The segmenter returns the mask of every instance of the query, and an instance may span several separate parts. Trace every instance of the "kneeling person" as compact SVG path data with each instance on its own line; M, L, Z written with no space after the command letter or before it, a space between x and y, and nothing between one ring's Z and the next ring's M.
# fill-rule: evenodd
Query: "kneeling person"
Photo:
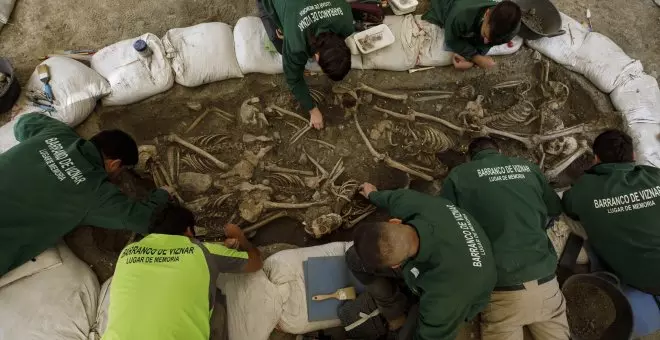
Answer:
M304 110L310 112L310 123L314 128L319 129L323 128L323 119L321 111L316 107L304 78L305 66L309 58L314 57L325 74L333 81L340 81L349 73L351 66L351 53L345 42L346 38L354 32L353 17L350 5L344 0L329 0L325 1L305 0L257 0L257 5L265 28L276 49L282 54L285 77L290 89Z
M566 313L566 304L555 275L557 255L546 233L548 219L561 215L561 201L537 165L523 159L502 155L496 142L488 137L475 138L470 144L468 151L470 161L453 169L443 184L442 196L473 215L484 229L492 244L498 273L498 282L491 296L491 304L482 315L482 340L522 340L525 325L531 332L534 339L548 339L569 340L569 331Z
M240 229L234 225L225 225L226 245L238 244L241 250L235 250L219 244L202 243L194 238L195 219L192 212L182 207L169 205L154 214L150 229L152 233L140 241L127 246L120 255L111 286L108 326L102 340L208 340L210 335L210 320L215 298L217 275L222 272L235 273L254 272L262 268L259 251L249 242Z
M415 339L426 340L454 340L462 323L475 317L488 303L490 294L496 282L496 272L490 244L484 232L475 220L463 211L444 199L409 190L379 191L372 185L367 183L360 192L378 207L388 209L391 215L402 220L364 225L356 230L353 247L347 253L348 266L374 298L382 315L388 320L390 330L394 331L404 325L409 304L405 295L398 288L397 280L403 279L412 292L420 297L419 314Z
M469 69L475 64L480 67L488 69L495 66L494 59L486 55L491 47L508 42L516 36L520 28L522 12L519 6L513 2L508 0L498 2L494 0L431 0L431 9L424 15L423 19L443 27L445 31L445 48L454 53L453 62L456 69Z

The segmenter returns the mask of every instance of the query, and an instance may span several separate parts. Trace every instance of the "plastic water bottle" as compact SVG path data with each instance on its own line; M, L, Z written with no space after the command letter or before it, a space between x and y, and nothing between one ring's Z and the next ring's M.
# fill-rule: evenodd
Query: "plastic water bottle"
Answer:
M138 52L141 57L146 58L150 57L153 53L152 51L147 44L145 40L140 39L136 41L135 41L133 45L134 49Z

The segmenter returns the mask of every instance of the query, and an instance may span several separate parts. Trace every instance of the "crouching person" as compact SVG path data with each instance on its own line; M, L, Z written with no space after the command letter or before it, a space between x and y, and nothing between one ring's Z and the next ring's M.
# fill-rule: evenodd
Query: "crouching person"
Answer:
M495 0L431 0L431 9L422 18L445 29L445 48L454 53L453 62L456 69L469 69L475 65L487 69L494 67L496 63L493 58L486 55L491 47L508 42L516 36L520 28L522 12L520 8L516 3L507 0L499 2Z
M364 225L356 230L354 238L355 244L347 253L348 266L373 297L381 313L387 319L391 332L401 328L406 322L406 312L410 304L405 294L398 287L402 279L409 289L420 298L415 339L426 340L454 340L462 323L475 317L488 303L490 294L497 280L495 265L490 244L484 232L474 219L445 199L409 190L379 191L371 184L365 183L360 192L377 206L388 209L390 214L400 220Z
M195 219L191 211L179 206L168 205L154 213L150 228L151 234L140 241L129 245L123 250L117 263L110 291L109 316L108 325L102 340L208 340L210 335L210 320L217 290L215 284L219 273L233 273L254 272L262 268L260 253L247 239L239 227L235 225L225 225L226 245L204 243L195 239L194 231ZM238 245L239 250L230 249Z

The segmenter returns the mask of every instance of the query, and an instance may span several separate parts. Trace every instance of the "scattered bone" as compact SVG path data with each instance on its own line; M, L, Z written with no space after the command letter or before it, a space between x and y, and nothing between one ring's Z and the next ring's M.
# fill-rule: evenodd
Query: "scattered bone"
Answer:
M455 93L451 91L433 90L422 90L420 91L415 91L414 94L417 95L444 95L451 96Z
M522 100L504 113L489 116L481 120L481 124L485 125L492 123L493 128L508 128L518 126L526 126L538 118L536 117L528 118L532 115L534 108L530 101Z
M309 161L316 167L324 178L326 178L329 176L329 172L322 167L318 161L317 161L307 153L305 149L303 147L303 152L306 156Z
M336 230L340 228L343 222L341 216L335 213L331 213L329 214L323 215L313 220L313 222L309 225L304 228L305 232L313 236L317 239L329 234Z
M200 157L196 154L187 154L182 157L181 161L183 164L196 171L203 172L213 172L219 170L212 162L205 158Z
M425 67L413 69L409 69L408 72L411 73L419 72L434 69L435 67L436 66L431 66L429 67Z
M370 153L374 156L377 161L382 161L388 166L402 171L416 176L428 181L434 180L433 178L426 174L410 168L409 167L390 158L388 155L380 153L374 149L366 135L364 133L360 125L356 115L354 115L354 121L357 129L362 138L366 145Z
M260 149L260 151L256 154L248 150L245 151L243 155L244 158L240 161L229 171L221 175L220 178L227 178L231 177L236 176L243 179L251 179L254 173L254 171L260 160L264 157L266 153L270 151L274 146L271 145Z
M587 141L583 140L579 142L580 146L577 151L576 151L571 155L567 157L558 163L553 167L545 173L548 178L554 178L558 177L560 173L570 166L573 162L579 158L584 154L590 151L589 145L588 145Z
M174 142L179 144L183 146L205 158L214 163L220 170L226 170L230 167L225 163L220 161L216 158L204 150L184 140L176 134L171 134L164 137L164 140L168 142Z
M369 206L368 210L363 213L355 218L349 221L345 224L344 229L350 229L366 218L374 212L376 211L376 207L374 206Z
M200 147L201 148L210 150L214 151L224 151L224 147L223 147L222 143L230 138L227 134L219 133L221 134L214 134L204 135L193 137L187 138L191 143Z
M210 107L209 110L213 113L217 115L218 117L230 122L233 122L234 120L235 115L220 109L216 107Z
M240 121L242 124L253 125L257 125L259 122L258 115L260 111L252 104L256 104L260 102L260 100L257 96L246 100L242 103L239 111Z
M138 162L135 169L140 172L145 173L149 171L148 164L150 160L156 157L157 153L157 149L155 145L140 145L138 148L138 156L139 154Z
M262 136L257 136L250 134L244 134L242 138L243 143L265 142L270 142L274 140L273 138L261 135Z
M248 182L242 182L234 188L237 189L235 190L242 192L261 191L269 193L273 193L274 191L272 187L262 184L252 184Z
M442 94L444 95L425 96L423 97L418 97L411 99L415 102L424 102L438 100L444 99L448 99L453 97L453 95L448 95Z
M343 185L337 186L331 185L331 193L338 198L343 200L347 202L351 201L352 197L357 191L359 185L358 181L354 180L348 180L345 182L341 184Z
M460 133L466 132L466 129L455 125L450 122L440 118L430 115L426 114L410 109L408 114L403 114L399 113L389 110L374 106L374 110L385 113L392 117L409 121L416 121L416 118L420 118L431 121L439 123L443 125Z
M420 171L429 173L433 172L433 169L428 168L423 166L412 163L408 164L410 167Z
M484 116L484 110L482 106L485 97L479 94L476 99L476 100L468 102L464 110L458 114L458 118L463 118L464 125L468 127L472 127L481 125L481 121Z
M345 109L351 109L356 107L360 100L355 89L352 89L342 84L337 84L333 86L332 91L335 95L335 100L336 104ZM343 95L348 95L348 98L347 98ZM373 94L368 92L366 93Z
M286 211L279 211L279 212L272 214L258 222L255 223L243 229L243 231L246 235L257 230L262 227L276 220L287 216L288 215Z
M393 94L384 92L371 87L366 85L363 83L359 83L357 89L356 87L355 91L365 91L381 97L387 98L395 100L400 100L404 101L408 99L408 95L406 94Z
M473 85L466 85L462 87L457 91L457 94L459 98L468 99L474 98L476 91Z
M263 166L263 170L271 172L276 172L294 174L305 176L314 176L314 172L312 171L301 170L295 169L291 169L278 166L276 164L270 163L265 163Z
M325 98L325 94L322 92L318 90L312 89L310 87L309 91L310 95L318 107L318 105L322 104Z
M203 193L207 191L212 187L213 183L213 179L211 175L193 172L183 172L179 175L178 184L179 188L186 192L190 192L194 194L199 194Z
M391 132L394 127L394 123L389 120L382 120L377 123L370 131L369 136L371 140L378 141L389 133L390 145L391 143Z
M324 140L314 139L308 138L307 140L316 142L323 146L327 147L332 150L335 150L336 148L333 144L323 141Z
M289 144L291 145L296 143L303 136L309 131L312 129L311 125L308 125L306 126L295 133L294 134L290 139Z
M266 110L267 112L271 112L275 111L281 115L286 115L300 120L304 122L308 125L310 124L309 120L291 111L287 110L275 105L269 105Z
M578 142L574 137L569 136L567 137L563 137L555 139L546 144L545 152L551 155L569 155L574 153L579 147Z
M180 154L179 149L173 146L169 146L166 151L168 164L169 173L174 182L177 182L180 168L179 164L179 160Z
M274 202L263 200L257 200L253 198L249 198L240 203L239 206L241 217L250 222L255 222L264 211L270 209L305 209L314 206L326 204L328 202L324 201L301 203L288 203Z
M280 188L298 188L305 187L305 182L299 176L294 174L280 173L275 173L267 177L272 185L272 186Z
M429 153L433 153L442 152L447 150L454 146L454 141L441 131L431 126L424 124L417 124L418 127L421 131L421 144L423 151Z
M207 115L211 112L210 109L206 109L200 116L198 116L184 133L185 134L187 134L193 130Z
M202 108L202 104L198 102L194 102L190 101L192 102L187 102L186 105L188 108L194 111L200 111Z

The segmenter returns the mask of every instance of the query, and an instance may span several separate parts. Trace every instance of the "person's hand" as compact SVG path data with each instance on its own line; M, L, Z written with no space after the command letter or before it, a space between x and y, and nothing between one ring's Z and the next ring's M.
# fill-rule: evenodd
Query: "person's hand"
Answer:
M371 193L379 190L373 184L366 182L360 186L359 189L359 193L363 196L368 199L370 194Z
M175 192L174 188L173 188L169 186L163 186L159 188L163 190L165 190L171 197Z
M318 130L323 129L324 126L323 121L323 117L321 111L316 107L309 112L310 114L310 125L314 128Z
M282 40L284 39L284 35L280 28L276 29L276 35L278 39Z
M234 238L228 238L224 240L224 244L227 248L234 249L239 249L240 245L240 243L238 239Z
M241 238L245 238L245 236L242 230L238 225L234 224L226 224L224 227L224 233L226 238L229 239L236 239L237 241L241 239Z
M489 56L477 55L473 57L473 62L478 66L481 68L486 69L492 69L496 64L493 58Z
M475 64L467 60L463 57L457 54L454 54L452 60L453 64L456 69L462 70L466 70L472 68Z

